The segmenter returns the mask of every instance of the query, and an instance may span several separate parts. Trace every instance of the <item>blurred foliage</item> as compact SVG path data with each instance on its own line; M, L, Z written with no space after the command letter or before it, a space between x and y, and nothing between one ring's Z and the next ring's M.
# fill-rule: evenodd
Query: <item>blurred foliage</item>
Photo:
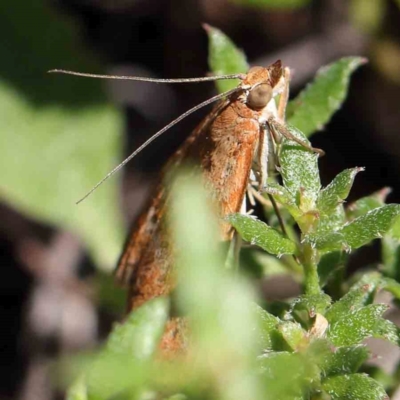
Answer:
M100 189L86 203L76 206L76 201L116 164L119 158L121 142L119 138L122 126L121 116L107 101L100 81L49 75L45 71L57 67L75 69L81 71L100 71L99 63L81 46L77 26L73 21L57 15L43 2L23 2L19 0L0 5L1 31L0 51L2 55L0 87L0 118L2 122L0 168L3 172L0 187L1 198L32 218L73 231L82 237L98 265L109 269L113 266L123 240L123 231L117 204L117 189L118 181L114 179Z
M361 168L348 169L337 175L327 187L321 188L317 156L296 142L284 138L279 153L281 185L272 180L266 189L279 205L286 227L297 227L288 238L274 228L247 215L233 215L229 218L244 240L275 255L294 254L302 270L303 293L280 307L271 302L267 309L281 310L273 313L257 305L257 296L240 271L225 268L225 253L218 243L218 224L210 209L201 178L186 169L173 179L168 225L173 237L179 283L176 296L178 310L185 313L190 323L190 343L186 353L167 361L157 352L157 344L168 314L168 302L163 298L152 300L130 315L126 323L115 328L104 347L85 368L69 392L69 400L104 399L110 398L127 399L315 399L387 399L387 393L376 372L368 376L361 368L370 355L363 339L380 338L399 345L400 329L382 316L389 306L373 303L379 290L386 290L400 300L400 285L391 274L398 264L400 228L400 205L386 204L384 192L361 199L345 208L344 203ZM345 268L346 254L376 238L394 239L385 246L384 263L391 263L382 271L367 271L346 281L343 274L336 274L338 267ZM353 67L345 73L345 79L336 80L339 88L328 84L318 98L334 96L339 89L345 94ZM325 69L328 81L337 75L337 69L360 60L356 58L341 60ZM319 110L314 104L316 97L300 94L301 103L293 102L293 114L297 107ZM293 272L291 257L281 257L280 268L286 266L288 274ZM305 142L307 138L298 128L288 127L293 135ZM332 287L340 292L336 300L328 294ZM319 82L317 78L306 90L309 94ZM386 380L386 389L391 390L395 385L392 380ZM323 119L328 120L337 107L337 103Z
M274 10L296 9L297 8L303 7L311 3L311 0L231 0L232 2L248 7L253 7L269 9Z

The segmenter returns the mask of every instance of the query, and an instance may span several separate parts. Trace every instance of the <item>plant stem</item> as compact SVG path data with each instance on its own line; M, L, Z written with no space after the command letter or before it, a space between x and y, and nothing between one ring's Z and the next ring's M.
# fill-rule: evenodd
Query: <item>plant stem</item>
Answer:
M319 278L317 269L316 256L316 250L312 248L308 243L303 246L303 251L301 257L302 264L304 269L305 283L305 294L311 295L315 294L319 294L322 292L319 283Z

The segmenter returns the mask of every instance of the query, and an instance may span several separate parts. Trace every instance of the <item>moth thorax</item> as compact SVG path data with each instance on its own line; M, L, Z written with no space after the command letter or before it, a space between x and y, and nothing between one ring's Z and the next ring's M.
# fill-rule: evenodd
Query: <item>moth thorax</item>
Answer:
M250 109L256 110L260 110L267 106L271 99L273 95L273 91L271 85L268 83L261 83L251 88L247 97L246 103Z

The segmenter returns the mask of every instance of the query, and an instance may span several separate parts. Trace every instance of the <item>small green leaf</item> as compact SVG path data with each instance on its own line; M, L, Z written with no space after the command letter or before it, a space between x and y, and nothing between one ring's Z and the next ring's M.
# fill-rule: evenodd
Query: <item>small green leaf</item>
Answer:
M114 354L128 354L132 357L138 359L148 359L155 351L161 338L168 315L168 299L160 297L147 302L142 306L136 310L132 311L124 323L115 326L106 343L105 351Z
M234 43L221 31L218 29L205 24L204 26L209 38L209 58L208 60L211 71L216 75L224 75L238 73L246 73L249 68L244 53L236 47ZM225 92L234 88L238 85L239 81L237 80L221 80L215 82L219 92Z
M376 304L371 304L347 315L336 322L329 325L328 334L329 338L335 346L347 346L360 344L365 339L371 337L385 339L394 343L399 344L399 337L398 328L391 322L382 318L383 313L388 309L388 305Z
M387 400L388 396L382 386L376 381L365 374L351 374L349 375L344 375L331 377L324 380L322 387L330 395L332 400L343 400L347 399L356 400Z
M380 282L380 274L374 274L368 281L368 283L364 280L362 284L357 283L357 286L352 287L341 299L333 304L327 311L325 315L326 318L330 324L334 324L334 323L366 305L372 303L374 294Z
M318 197L317 206L319 210L324 213L328 214L335 210L338 205L344 201L347 197L353 184L354 178L359 172L364 170L364 168L357 167L357 168L348 169L343 171L335 177L333 181L325 188L321 190Z
M339 109L347 94L349 83L349 79L353 71L366 62L365 58L355 57L347 57L320 69L317 74L315 80L290 103L288 107L288 122L298 128L307 136L309 136L316 131L323 129L324 125L329 121L334 113Z
M321 186L318 168L318 155L305 148L299 144L290 140L284 139L280 155L281 173L284 186L295 199L300 209L307 211L315 206L315 202ZM309 143L303 134L296 127L286 126L290 133L306 143Z
M369 355L369 351L365 345L357 345L355 346L348 346L336 348L330 355L331 356L325 358L321 366L323 373L324 377L339 375L349 374L357 372L361 365L368 359Z
M352 248L358 248L368 243L375 238L379 238L390 229L395 219L400 213L400 205L392 204L375 209L356 219L349 224L344 226L341 230L341 232L344 236L348 245Z
M314 294L302 295L295 299L291 303L291 310L306 310L310 318L314 317L316 313L325 314L326 309L331 305L331 297L324 293L320 293L318 294Z
M390 192L390 188L385 188L372 194L372 195L364 197L354 202L349 204L346 208L346 215L348 220L352 220L363 215L372 210L381 206L385 205L385 201L387 196Z
M275 10L297 9L298 8L304 7L309 4L311 0L230 0L233 2L243 6L261 8Z
M274 182L267 184L265 189L265 193L272 195L277 202L282 205L288 210L292 217L296 219L300 217L302 213L297 206L295 201L295 197L284 187Z
M319 250L326 251L343 250L350 251L358 248L368 243L376 238L380 238L390 229L393 222L400 213L400 205L394 204L384 206L374 209L366 214L359 217L335 232L324 235L310 235L305 239L316 246Z
M227 219L235 228L240 234L243 239L251 244L255 244L262 248L269 253L279 256L286 254L295 254L297 248L295 243L284 237L281 233L265 224L264 222L259 221L252 217L240 214L231 214Z

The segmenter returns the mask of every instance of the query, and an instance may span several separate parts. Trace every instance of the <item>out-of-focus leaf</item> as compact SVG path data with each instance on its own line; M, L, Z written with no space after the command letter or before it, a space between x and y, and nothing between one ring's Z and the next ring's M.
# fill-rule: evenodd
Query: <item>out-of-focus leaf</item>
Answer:
M223 371L223 378L218 388L222 398L248 398L260 399L261 395L258 378L250 371L258 350L258 325L255 314L250 311L254 300L250 286L238 278L234 279L224 267L224 257L218 244L218 228L215 220L210 213L213 208L208 205L202 184L202 180L193 173L178 175L173 185L169 217L169 225L175 240L177 269L180 284L177 289L178 307L186 311L191 321L191 335L196 356L196 364L210 371Z
M282 400L304 399L304 394L312 390L313 386L318 384L320 377L320 370L317 366L326 355L326 350L325 346L319 346L315 342L316 346L311 346L304 352L274 352L268 353L258 359L263 379L263 383L265 388L264 395L266 399L271 400L279 399Z
M385 16L386 6L386 2L383 0L377 0L373 1L365 0L351 0L349 3L349 15L350 19L355 26L361 30L369 34L373 34L378 29L382 26L383 20Z
M348 314L334 323L329 324L328 337L335 346L348 346L360 344L365 339L370 337L386 339L396 344L400 343L398 328L391 322L382 318L383 313L388 309L388 306L380 304L373 304L362 308L352 313Z
M387 196L390 192L390 188L384 188L377 192L376 192L369 196L364 197L354 202L349 204L346 208L346 213L348 220L351 220L361 216L374 209L385 205L385 201Z
M321 190L318 197L317 206L320 211L328 214L335 210L338 205L344 200L346 199L348 195L353 184L354 179L357 174L365 169L357 167L357 168L348 169L343 171L335 177L333 181L325 188Z
M299 8L304 7L309 4L311 0L229 0L238 4L249 7L254 7L275 10L286 10L295 9Z
M384 400L389 398L382 386L376 381L365 374L351 374L349 375L341 375L328 378L324 381L322 386L325 391L330 395L332 400L342 400L346 399L357 400Z
M223 75L239 73L246 73L249 67L246 60L244 53L236 47L234 43L221 31L218 29L204 24L209 40L209 58L208 60L211 71L216 75ZM221 80L215 82L220 93L225 92L234 88L238 85L239 81L237 80Z
M316 199L321 186L318 168L318 155L305 148L299 144L290 140L284 139L280 155L281 173L284 186L297 201L299 208L304 212L314 208ZM290 133L306 143L309 143L303 134L296 128L288 126Z
M255 244L259 246L269 253L279 256L286 254L294 254L296 251L296 244L289 239L285 238L281 233L265 224L264 222L257 220L252 217L241 214L232 214L227 219L236 229L244 240L252 244Z
M297 350L304 343L306 336L306 332L302 329L301 325L295 322L286 321L279 325L279 330L283 338L293 351Z
M67 400L87 400L88 398L87 388L85 380L83 376L82 376L75 381L68 390L66 397Z
M385 277L381 277L381 288L389 292L398 300L400 300L400 283L397 281L391 278Z
M321 130L330 119L335 112L339 109L347 94L350 76L358 67L366 62L365 58L355 57L347 57L320 69L317 74L315 80L306 87L288 106L288 122L295 126L307 136L309 136L317 130Z
M390 233L383 236L382 242L382 248L381 246L382 251L383 271L386 275L390 276L396 279L400 279L400 246L399 239L391 237Z
M121 247L123 229L118 211L117 190L118 179L110 180L82 205L76 207L75 202L115 165L119 157L120 147L121 118L118 112L108 104L100 81L45 74L48 69L58 67L94 72L98 72L99 66L91 60L86 50L78 45L77 32L72 21L55 14L45 2L25 2L21 13L21 3L17 1L0 5L1 35L8 38L0 43L2 62L0 66L0 118L2 122L2 131L0 137L0 167L3 172L0 187L1 198L25 214L49 224L73 231L82 237L88 246L98 265L109 268L113 265Z
M168 316L168 299L160 297L147 302L142 306L131 313L124 323L115 326L107 341L105 351L114 354L127 354L131 357L140 360L149 358L155 351L161 338Z
M159 297L146 303L130 314L125 323L116 326L111 333L103 350L98 354L84 374L83 378L89 398L106 399L126 391L136 395L144 390L144 384L149 371L148 362L157 348L160 339L168 316L168 302L166 298ZM74 384L72 394L76 390Z
M125 323L116 326L110 334L105 347L96 358L86 372L84 378L90 398L106 399L126 390L136 394L144 390L144 384L148 371L147 363L157 348L168 316L168 302L166 298L159 297L146 303L130 314Z
M279 324L282 322L276 317L264 310L260 307L256 305L255 308L256 318L259 324L259 338L260 346L263 351L268 350L275 350L275 351L284 349L289 350L285 342L279 329Z
M350 346L340 347L332 351L329 357L325 358L321 366L321 368L325 377L337 375L341 375L354 373L358 371L363 362L367 360L369 356L369 351L365 345L358 345L354 346Z
M390 228L395 219L400 213L400 205L395 204L391 204L378 208L374 209L366 214L359 217L335 232L324 235L318 235L308 236L307 240L315 245L319 250L328 251L342 250L345 249L349 251L361 247L376 238L381 238Z

